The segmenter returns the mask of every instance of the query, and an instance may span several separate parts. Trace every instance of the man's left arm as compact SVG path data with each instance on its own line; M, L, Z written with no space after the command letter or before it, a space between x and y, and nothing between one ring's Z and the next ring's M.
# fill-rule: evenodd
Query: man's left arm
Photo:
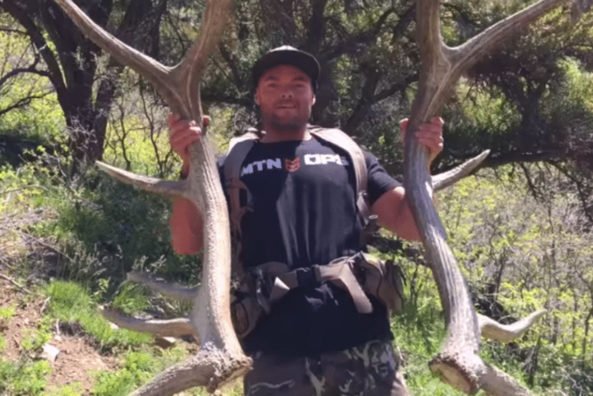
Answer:
M419 231L412 214L411 208L403 186L397 186L381 195L373 204L371 208L372 213L377 214L380 225L388 229L400 237L407 240L418 241L421 239ZM442 134L443 124L443 120L439 117L435 117L429 122L421 125L415 135L419 143L425 146L429 152L427 166L429 167L433 160L443 149L443 138ZM409 121L405 118L400 124L400 130L402 137L402 141L405 140L405 135Z

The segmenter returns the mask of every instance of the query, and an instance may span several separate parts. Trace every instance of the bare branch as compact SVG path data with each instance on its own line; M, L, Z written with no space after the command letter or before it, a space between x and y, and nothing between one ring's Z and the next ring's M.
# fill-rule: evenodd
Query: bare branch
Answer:
M29 290L29 289L22 285L12 278L8 276L1 273L0 274L0 278L4 279L12 284L16 287L21 290L27 294L33 294L33 292Z
M66 85L63 79L60 67L55 56L47 42L44 36L24 9L11 0L5 0L0 4L19 24L25 28L28 34L45 63L49 72L49 77L58 94L58 98L63 97L66 90Z
M146 273L133 271L127 274L127 280L142 284L150 289L163 295L177 300L186 301L190 301L198 294L198 287L191 288L174 285L168 283L161 278L157 278Z
M0 116L18 108L24 107L29 105L33 100L37 99L41 99L45 97L51 93L49 91L39 95L30 95L26 97L22 98L6 107L0 109Z
M39 75L45 77L51 77L47 71L35 69L35 65L38 63L36 61L34 64L28 67L24 68L17 68L13 69L9 72L0 77L0 86L5 85L6 81L20 74L28 73L33 74Z

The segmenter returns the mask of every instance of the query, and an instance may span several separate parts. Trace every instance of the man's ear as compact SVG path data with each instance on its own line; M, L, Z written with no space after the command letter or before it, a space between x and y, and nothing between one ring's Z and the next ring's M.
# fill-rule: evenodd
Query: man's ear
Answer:
M259 90L256 89L255 93L254 94L254 100L257 106L261 105L260 104L259 95Z
M312 107L316 102L316 97L314 94L312 98L312 105L311 103Z

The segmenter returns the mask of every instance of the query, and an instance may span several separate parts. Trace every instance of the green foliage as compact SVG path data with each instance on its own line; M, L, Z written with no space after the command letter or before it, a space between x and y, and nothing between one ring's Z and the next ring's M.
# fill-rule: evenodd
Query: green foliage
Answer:
M485 349L495 364L515 373L523 372L523 378L532 387L546 389L569 389L577 394L589 394L591 381L585 381L579 376L589 370L593 361L587 352L593 336L588 330L588 312L592 306L590 261L593 257L593 236L583 220L578 203L578 197L566 188L561 176L549 168L532 166L523 168L527 173L516 173L511 166L495 172L484 171L477 177L465 179L452 190L441 195L440 211L448 230L449 242L470 283L474 286L474 295L487 315L494 316L503 321L510 321L525 316L536 309L547 308L550 312L511 348L487 343ZM545 196L534 195L526 187L525 175L546 178L548 185ZM517 361L508 358L515 355Z
M118 291L112 302L113 307L127 314L136 314L145 310L150 307L149 301L150 297L146 289L132 283L125 283Z
M0 112L29 97L34 98L25 106L19 107L0 116L0 136L7 134L12 134L34 138L40 138L46 142L62 134L65 125L63 115L55 94L48 86L46 78L40 75L32 73L22 73L0 85ZM0 76L7 74L13 69L22 68L27 64L32 63L34 55L32 46L26 37L8 29L3 29L0 33L0 60L11 59L0 66ZM0 165L3 159L0 155Z
M472 288L472 296L480 310L506 322L543 307L551 311L525 336L508 347L484 342L482 356L545 395L558 390L577 395L593 393L590 321L593 303L592 240L590 226L578 208L587 202L585 189L574 195L569 181L540 164L504 167L469 178L438 198L452 248ZM0 138L17 137L34 146L26 161L18 160L18 167L0 165L0 215L5 218L46 211L44 219L22 227L59 253L51 276L80 283L53 280L47 288L50 317L78 325L105 351L138 348L150 338L112 328L94 310L95 304L113 299L113 306L133 315L156 303L143 289L120 283L129 269L144 269L177 281L196 284L199 274L199 259L177 257L171 250L168 232L168 203L108 180L83 164L73 173L64 116L53 91L22 108L0 116ZM409 104L417 88L418 55L413 40L413 23L405 17L412 6L409 2L354 1L302 2L259 2L237 1L238 24L231 27L203 82L206 111L214 118L208 134L222 152L229 135L255 122L249 75L251 64L263 50L288 42L316 53L323 64L322 84L313 117L314 122L342 126L370 148L393 174L401 171L402 158L397 122L409 113ZM543 19L525 36L512 42L471 70L445 111L447 146L439 165L443 168L484 148L492 149L494 165L523 159L533 161L532 155L573 167L582 173L591 167L591 122L593 118L593 80L590 70L591 15L573 25L565 13L558 11ZM131 170L175 178L179 164L168 148L164 108L132 73L124 72L109 120L104 156L106 161ZM414 246L404 246L409 256L396 257L406 267L408 299L407 311L393 322L397 342L407 359L408 381L416 395L451 395L453 391L431 375L425 364L438 349L444 334L439 298L430 273L414 263L423 259ZM449 44L457 44L526 4L528 0L474 2L454 1L443 4L443 35ZM95 394L124 394L145 381L174 358L151 356L149 351L128 353L121 371L99 374ZM173 65L192 38L203 8L170 1L161 31L162 59ZM46 78L28 75L0 87L0 111L23 96L48 93ZM0 361L0 393L38 394L44 371L28 363L17 366L36 380L18 380L33 387L27 390L4 379L17 378L15 365ZM33 58L27 42L14 33L0 32L0 58L10 67ZM24 336L23 347L36 351L48 336L46 323ZM9 153L0 143L0 164L22 155L21 149ZM15 312L9 307L0 309L0 328ZM310 19L322 2L325 6L320 24ZM120 20L126 4L115 1L115 22ZM526 186L545 185L545 194ZM63 388L63 394L77 393L75 388ZM31 270L40 263L30 261Z
M4 306L0 307L0 330L7 325L10 320L14 315L16 311L15 307L11 305L12 306Z
M49 390L44 393L44 395L49 396L78 396L84 393L82 385L79 383L73 383L75 384L70 384L53 390Z
M105 350L118 349L141 345L150 341L151 337L146 335L122 329L113 330L110 325L95 309L95 304L87 291L79 285L72 282L54 281L48 285L46 292L50 299L49 310L51 316L62 321L69 323L78 323L86 334L92 337L100 349Z
M47 190L44 180L46 175L42 169L38 169L31 165L24 166L16 170L9 166L0 166L0 191L2 191L2 200L0 200L0 213L7 214L13 214L26 208L39 207L44 201L44 194Z
M15 363L9 363L0 358L0 393L8 395L21 396L32 396L42 394L46 384L47 378L51 370L50 364L46 361L42 361L32 362L26 361Z
M185 358L186 352L182 349L176 347L172 349L163 351L158 356L149 350L143 350L126 353L123 359L123 364L117 371L111 372L101 372L96 374L96 381L91 393L93 396L109 396L126 395L146 382L163 369ZM227 385L223 390L223 394L227 396L236 396L243 395L241 381ZM194 389L186 392L188 395L203 396L209 395L205 389Z
M55 274L70 279L88 282L93 291L101 290L103 298L114 291L126 272L133 268L158 272L174 279L194 282L199 274L199 260L194 257L183 257L174 255L169 241L168 222L169 205L166 200L135 190L112 181L91 168L87 169L81 174L72 176L68 172L69 164L67 156L46 153L41 149L34 154L34 160L24 163L17 169L8 166L0 167L0 211L5 218L29 217L32 212L42 211L53 214L40 221L28 224L27 232L39 238L47 238L61 255ZM100 285L101 280L109 279L109 283Z
M108 396L127 395L134 389L146 382L159 371L183 358L184 352L179 349L175 348L171 350L164 351L162 356L158 357L147 351L136 351L126 353L122 367L118 370L114 372L102 372L97 374L96 381L92 394L96 396Z
M94 261L88 268L109 268L109 272L95 275L108 276L121 279L125 273L133 268L142 268L155 271L163 271L175 278L197 275L197 260L190 258L174 257L170 243L168 229L168 204L163 199L139 192L96 175L89 174L87 181L94 184L93 189L81 189L73 200L57 202L58 220L45 231L57 236L69 251L80 256L87 255L87 260ZM76 271L83 270L71 261L65 269L67 274L71 269L70 278L76 277Z
M93 395L100 396L108 396L127 395L136 387L150 378L154 372L156 360L153 356L145 352L131 352L125 355L123 368L113 373L107 372L98 373L93 391Z
M22 335L21 346L24 351L31 352L40 352L45 344L52 338L50 323L48 320L43 320L40 324L36 329L25 329Z

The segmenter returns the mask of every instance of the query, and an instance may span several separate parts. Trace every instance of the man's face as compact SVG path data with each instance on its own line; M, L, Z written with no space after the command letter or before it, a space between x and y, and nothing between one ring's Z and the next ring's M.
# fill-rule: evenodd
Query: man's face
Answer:
M310 78L300 69L287 65L279 65L268 70L259 78L255 99L259 106L263 122L279 131L293 131L302 129L307 123L310 117L312 107L315 101Z

